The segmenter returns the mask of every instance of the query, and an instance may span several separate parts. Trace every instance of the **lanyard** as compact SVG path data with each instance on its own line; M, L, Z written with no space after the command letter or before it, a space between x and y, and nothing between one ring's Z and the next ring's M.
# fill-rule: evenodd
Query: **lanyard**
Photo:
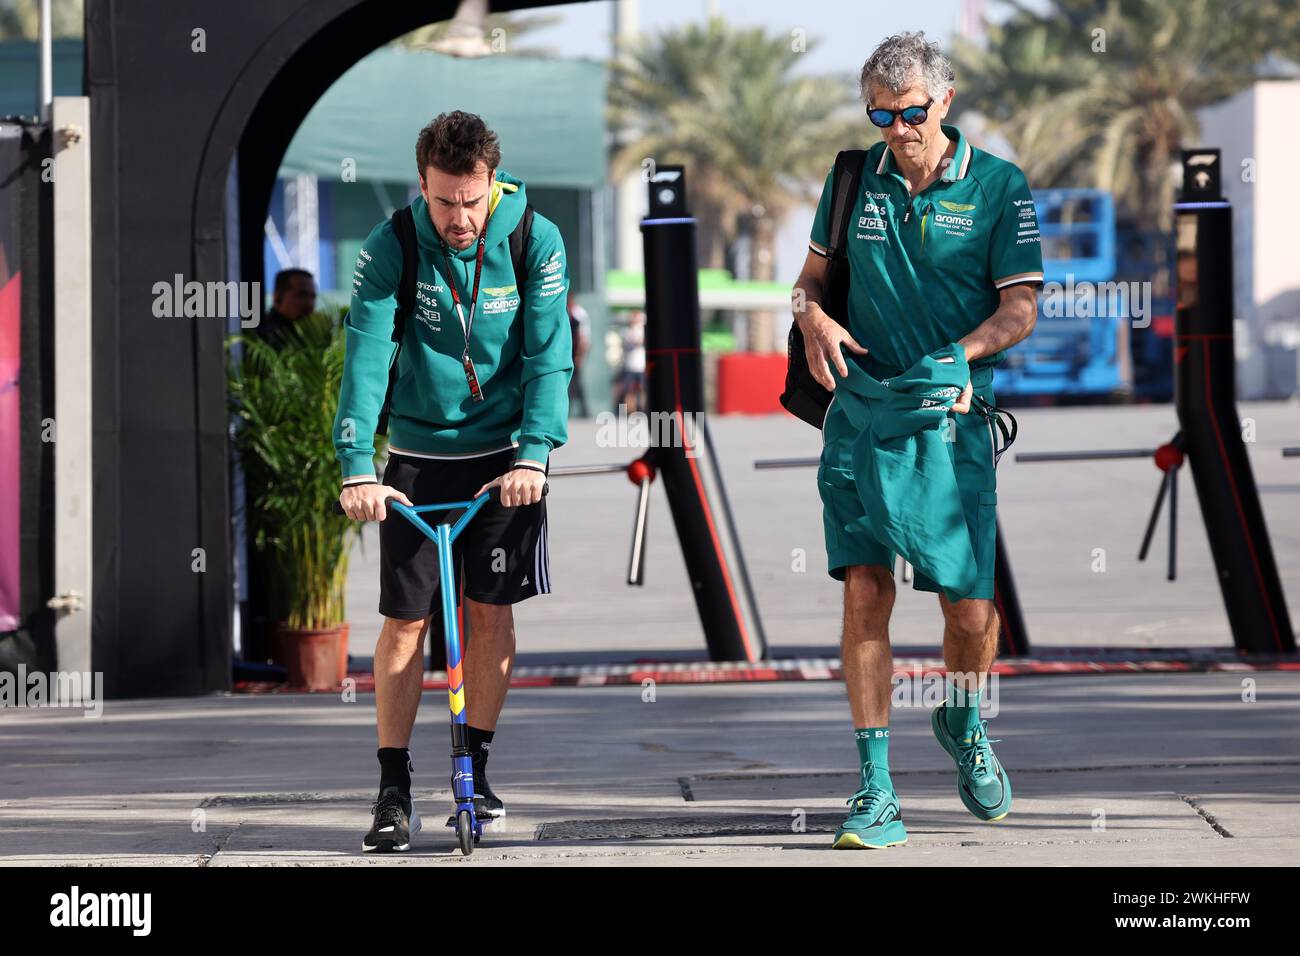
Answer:
M465 345L462 357L462 362L471 396L474 401L483 401L481 387L469 353L470 339L479 291L485 248L486 224L479 237L473 289L470 301L468 323L466 320L454 276L454 270L446 243L441 243L447 267L447 278L453 300L465 337Z
M468 356L469 344L479 291L485 248L486 227L479 235L472 295L469 306L469 319L467 323L464 313L461 300L457 289L452 262L446 243L442 241L442 247L447 267L447 276L451 294L465 337L465 349L464 356Z

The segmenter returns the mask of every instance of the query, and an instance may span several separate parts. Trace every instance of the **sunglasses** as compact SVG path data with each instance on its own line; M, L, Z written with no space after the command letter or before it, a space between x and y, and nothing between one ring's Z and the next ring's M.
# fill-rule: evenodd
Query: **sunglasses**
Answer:
M871 123L880 128L888 128L893 125L896 117L901 116L905 123L911 126L917 126L925 123L928 118L928 109L933 103L932 97L924 105L907 107L900 110L892 110L880 108L867 108L867 114Z

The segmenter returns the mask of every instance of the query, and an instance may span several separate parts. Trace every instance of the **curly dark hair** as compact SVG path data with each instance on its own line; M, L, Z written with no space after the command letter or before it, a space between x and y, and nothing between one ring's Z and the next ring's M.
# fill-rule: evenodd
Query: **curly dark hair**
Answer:
M460 111L441 113L420 131L416 146L416 154L419 177L423 180L426 169L431 165L444 172L457 175L471 175L481 162L486 164L489 175L499 166L501 155L497 135L489 129L479 115Z

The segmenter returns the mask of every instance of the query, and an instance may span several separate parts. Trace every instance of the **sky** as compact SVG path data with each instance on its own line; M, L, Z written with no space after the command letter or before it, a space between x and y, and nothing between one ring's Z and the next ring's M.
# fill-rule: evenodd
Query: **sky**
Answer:
M693 20L704 20L713 10L732 23L765 27L769 32L803 30L811 48L802 69L810 73L843 73L849 77L855 76L873 47L888 35L907 30L923 30L931 38L945 45L958 29L963 0L916 0L910 3L887 3L876 0L795 3L790 0L641 0L638 4L639 25L644 32L679 27ZM605 0L520 12L525 16L537 14L558 15L561 19L552 26L528 33L524 41L528 47L550 48L556 55L608 59L613 28L613 3ZM793 281L804 261L814 208L810 205L789 215L778 234L776 262L777 279Z
M730 22L786 32L802 28L810 39L821 38L808 66L814 72L857 71L873 46L887 35L905 30L921 29L942 43L949 39L958 21L962 0L918 0L912 3L887 3L874 0L796 3L786 0L643 0L638 5L640 28L647 31L677 27L692 20L703 20L713 8ZM529 44L551 46L562 55L604 58L609 54L613 2L592 2L568 4L531 12L562 16L562 22L527 35Z

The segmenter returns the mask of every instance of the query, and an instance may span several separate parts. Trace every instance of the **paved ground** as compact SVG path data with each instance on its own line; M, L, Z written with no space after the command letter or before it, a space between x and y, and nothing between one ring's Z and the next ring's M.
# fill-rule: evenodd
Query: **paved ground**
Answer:
M1299 674L1235 674L1003 679L993 732L1015 785L1016 803L1005 821L985 825L967 814L956 796L953 765L931 737L924 708L896 708L890 758L911 838L907 846L872 852L830 852L827 841L854 787L855 755L840 688L833 683L658 687L649 702L640 687L513 690L493 751L490 779L509 805L508 826L485 836L472 865L581 863L894 866L964 864L1148 866L1290 864L1300 850ZM111 703L100 720L53 710L9 711L0 724L6 771L0 779L0 864L112 863L345 865L440 865L463 862L442 824L448 803L444 695L428 693L414 743L417 804L430 823L408 856L373 858L358 853L375 784L373 698L286 695ZM1243 702L1243 679L1255 680L1255 702Z

